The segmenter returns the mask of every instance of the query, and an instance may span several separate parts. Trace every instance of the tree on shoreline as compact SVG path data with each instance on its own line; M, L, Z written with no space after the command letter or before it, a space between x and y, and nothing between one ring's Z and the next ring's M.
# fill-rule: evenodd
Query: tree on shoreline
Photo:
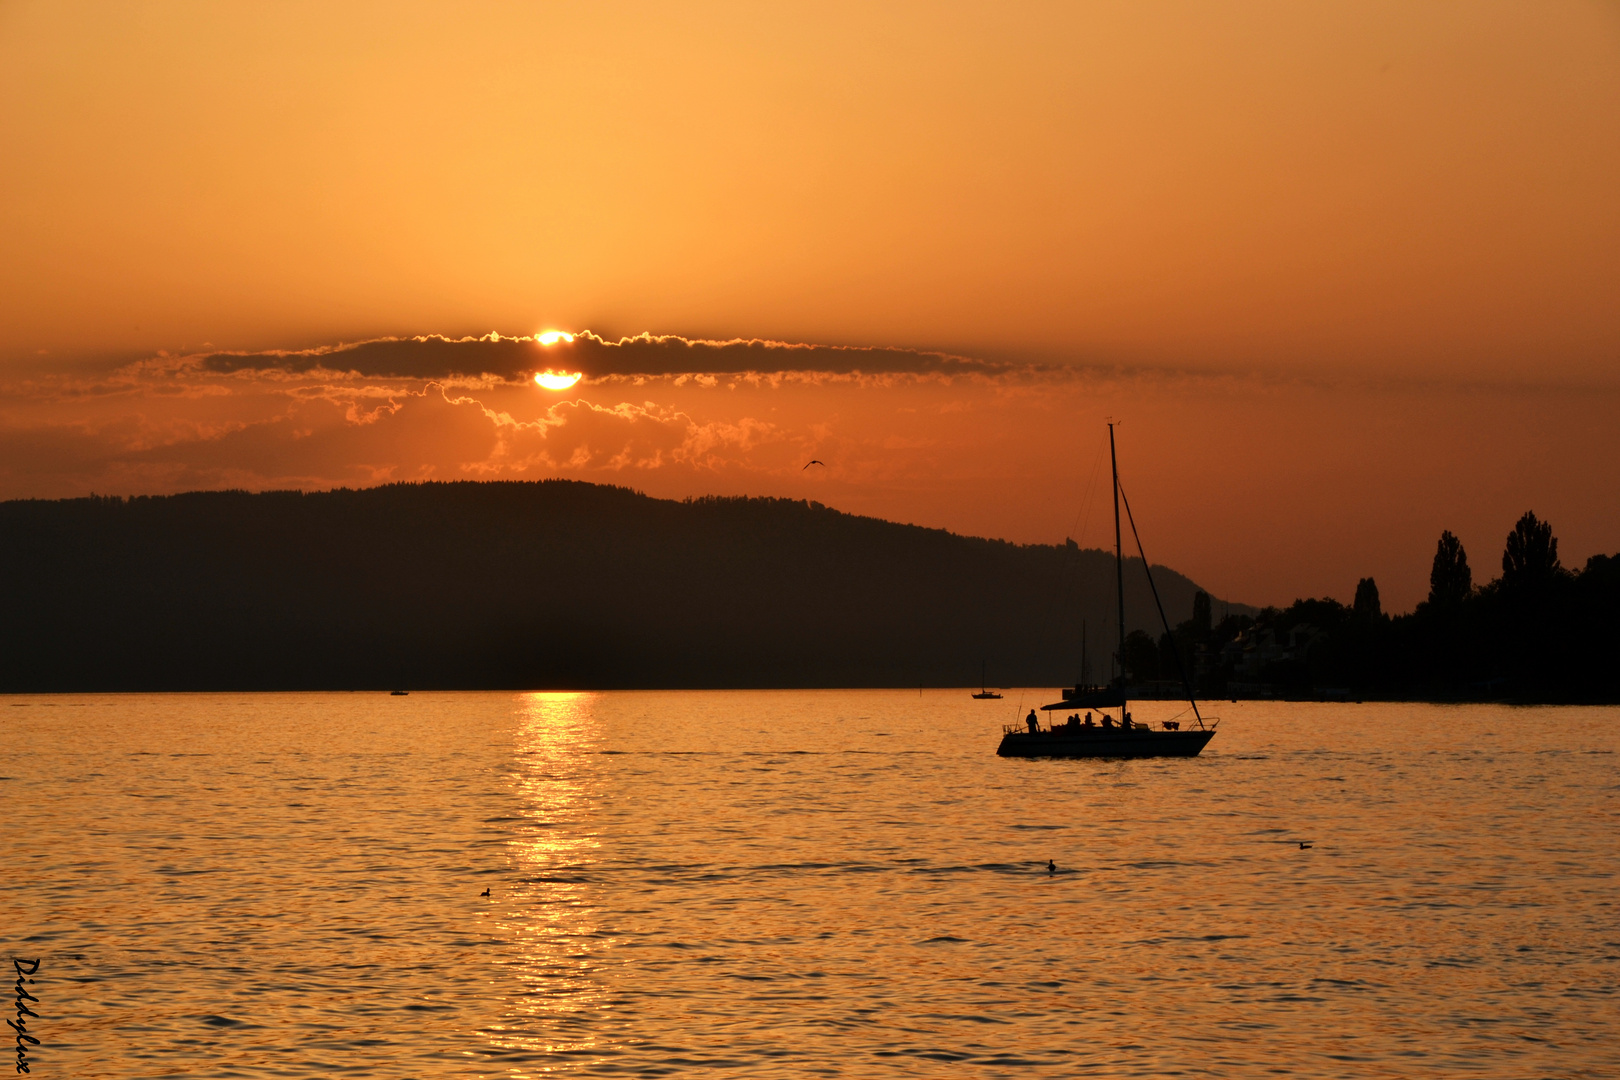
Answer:
M1432 607L1453 609L1461 605L1473 592L1472 578L1465 550L1457 537L1448 530L1442 532L1431 569L1428 602Z
M1378 590L1375 580L1371 577L1362 579L1358 582L1353 603L1353 610L1356 617L1364 622L1376 622L1382 615L1381 604Z
M1390 618L1379 613L1376 585L1370 578L1360 579L1350 608L1330 599L1299 599L1286 608L1266 608L1248 625L1221 626L1210 638L1205 657L1219 658L1199 684L1218 694L1231 683L1259 683L1262 693L1307 696L1344 694L1447 700L1501 699L1524 702L1620 702L1620 556L1593 556L1577 574L1562 568L1551 525L1528 511L1519 518L1503 545L1503 576L1476 589L1462 543L1448 530L1441 534L1431 567L1429 596L1411 613ZM1269 650L1279 658L1256 664ZM1190 639L1191 622L1178 632ZM1236 639L1241 649L1223 649Z
M1552 532L1550 523L1538 520L1534 513L1527 511L1519 520L1507 538L1502 561L1503 571L1502 583L1504 588L1543 587L1562 574L1563 570L1558 555L1558 543Z

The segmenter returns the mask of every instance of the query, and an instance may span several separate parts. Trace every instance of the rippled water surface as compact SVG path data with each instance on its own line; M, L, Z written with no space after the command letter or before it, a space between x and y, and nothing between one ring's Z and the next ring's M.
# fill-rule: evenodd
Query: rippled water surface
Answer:
M1200 759L1123 762L1002 761L993 755L1001 724L1016 719L1020 698L975 703L965 691L789 693L174 695L2 699L6 943L12 955L41 956L33 1076L124 1077L672 1075L725 1070L745 1076L999 1075L1405 1077L1612 1077L1620 1075L1620 923L1616 903L1619 710L1222 703L1219 733ZM1176 709L1141 703L1139 720Z

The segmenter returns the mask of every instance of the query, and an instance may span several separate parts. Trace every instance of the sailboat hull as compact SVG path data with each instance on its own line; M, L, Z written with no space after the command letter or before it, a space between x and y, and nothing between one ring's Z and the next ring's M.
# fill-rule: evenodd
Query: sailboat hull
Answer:
M1046 729L1036 732L1010 731L1005 734L997 751L998 756L1030 758L1118 758L1195 757L1215 735L1214 729L1179 731L1168 731L1134 728L1128 731L1113 729L1097 729L1088 733L1074 734Z

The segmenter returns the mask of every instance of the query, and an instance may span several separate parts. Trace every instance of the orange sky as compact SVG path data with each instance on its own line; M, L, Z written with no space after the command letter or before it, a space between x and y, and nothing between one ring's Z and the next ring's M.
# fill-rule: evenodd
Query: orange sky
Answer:
M1300 594L1350 596L1357 576L1376 574L1392 607L1419 599L1438 529L1459 531L1481 576L1495 570L1502 537L1524 508L1552 519L1568 563L1620 547L1620 198L1620 5L1588 4L871 5L434 5L0 3L0 497L348 483L412 476L581 475L669 495L733 492L810 496L849 510L1026 541L1075 535L1104 414L1118 415L1152 556L1239 600L1282 603ZM522 378L471 380L424 368L402 375L225 371L171 358L234 350L295 349L395 335L529 334L548 328L934 350L1007 365L948 371L872 355L858 378L832 352L761 353L778 378L681 379L678 368L593 373L574 393L549 396ZM803 473L807 452L833 467Z

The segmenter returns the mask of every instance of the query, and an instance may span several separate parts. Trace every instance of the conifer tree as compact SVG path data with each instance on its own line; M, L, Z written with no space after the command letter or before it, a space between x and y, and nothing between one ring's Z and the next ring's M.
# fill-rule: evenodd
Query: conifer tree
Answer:
M1513 531L1508 535L1502 561L1504 587L1513 588L1543 586L1563 572L1557 550L1557 539L1553 536L1550 524L1539 520L1533 512L1526 512L1516 524Z
M1465 551L1459 540L1449 531L1442 532L1431 568L1429 603L1433 606L1448 608L1458 605L1472 593L1472 578Z
M1381 617L1381 605L1378 590L1374 579L1369 577L1360 580L1357 586L1353 606L1355 616L1364 621L1373 621Z

